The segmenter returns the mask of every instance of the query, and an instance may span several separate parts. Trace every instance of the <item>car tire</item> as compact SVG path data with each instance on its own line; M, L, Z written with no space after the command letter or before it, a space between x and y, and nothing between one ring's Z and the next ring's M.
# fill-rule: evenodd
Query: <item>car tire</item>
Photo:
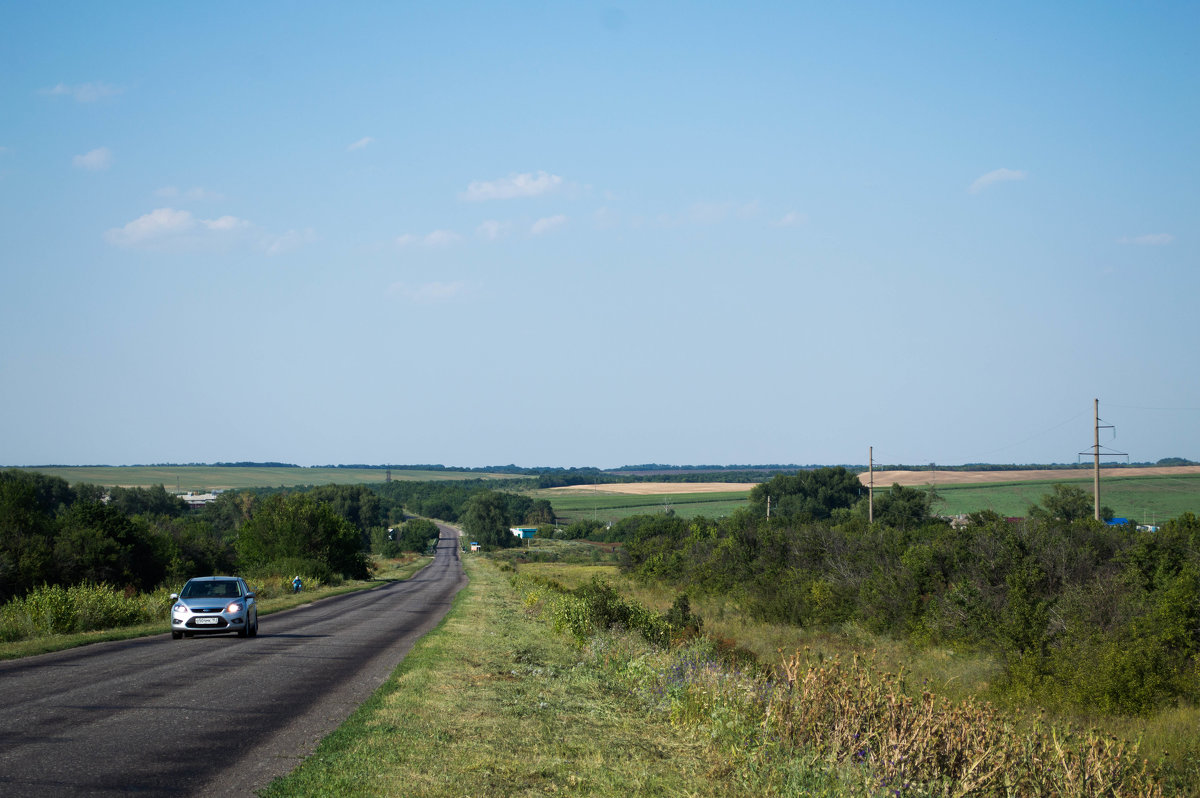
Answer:
M242 638L246 638L249 633L249 628L247 623L243 628L237 630L236 633L237 637Z
M177 640L182 639L184 633L176 631L171 631L172 639Z
M257 615L254 620L254 624L249 630L249 637L257 637L259 629Z

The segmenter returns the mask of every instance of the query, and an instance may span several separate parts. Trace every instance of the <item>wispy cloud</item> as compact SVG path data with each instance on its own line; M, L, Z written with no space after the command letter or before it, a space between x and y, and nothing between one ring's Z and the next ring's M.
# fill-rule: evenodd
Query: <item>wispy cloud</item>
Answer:
M262 242L263 249L268 256L275 257L295 250L316 240L316 234L310 227L303 230L290 230L282 235L265 237Z
M476 286L464 281L440 282L435 281L419 285L412 285L401 282L394 283L388 287L388 294L400 296L410 301L420 303L430 303L447 301L471 292Z
M506 221L504 222L496 220L486 220L478 226L476 231L479 236L488 240L496 240L506 235L509 231L511 227L511 223Z
M222 194L199 187L194 187L182 190L174 186L166 186L154 191L155 196L167 199L181 199L191 201L217 201L225 198Z
M806 225L808 221L808 216L803 213L795 211L789 211L775 222L776 226L783 227L794 227Z
M407 234L398 236L395 240L396 244L401 247L416 246L436 247L449 245L458 241L461 237L453 231L441 229L423 235Z
M1022 170L1016 170L1005 168L999 168L983 175L973 181L968 190L972 194L977 194L997 183L1013 181L1019 181L1027 179L1027 173Z
M514 174L505 178L489 181L472 181L460 196L467 201L481 201L530 197L538 196L554 191L563 185L563 177L540 171L535 174L531 173Z
M69 96L81 103L90 103L121 94L125 89L101 82L89 82L84 84L70 85L60 83L50 88L41 90L43 94L54 96Z
M376 140L368 135L348 145L347 151L353 151L363 149L373 143Z
M113 153L106 147L99 147L85 154L74 156L73 161L74 166L91 171L98 171L108 169L111 165L113 161Z
M1164 246L1174 242L1174 236L1167 233L1158 233L1156 234L1148 234L1131 237L1122 237L1116 240L1118 244L1149 246Z
M556 215L539 219L532 224L530 231L532 235L537 236L545 234L566 224L567 220L566 216L561 213Z
M106 241L116 246L128 248L148 248L175 247L186 248L190 245L229 239L229 235L249 229L251 225L246 221L230 215L209 219L197 219L191 212L167 207L156 209L133 220L122 227L109 229L105 234Z

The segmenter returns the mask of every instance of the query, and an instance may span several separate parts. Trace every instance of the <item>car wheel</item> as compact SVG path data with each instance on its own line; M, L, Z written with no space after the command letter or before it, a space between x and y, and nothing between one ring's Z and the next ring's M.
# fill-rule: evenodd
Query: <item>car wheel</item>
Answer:
M176 631L171 631L172 639L177 640L182 639L184 633Z
M249 637L257 637L259 629L257 616L255 616L254 623L249 632Z
M247 623L240 629L238 629L236 633L239 638L245 638L248 636L249 628Z

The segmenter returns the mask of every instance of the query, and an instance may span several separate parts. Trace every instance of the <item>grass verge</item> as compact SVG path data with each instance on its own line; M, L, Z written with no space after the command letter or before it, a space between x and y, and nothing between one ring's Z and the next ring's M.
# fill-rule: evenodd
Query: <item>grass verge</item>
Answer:
M470 584L460 592L444 622L415 646L387 683L295 771L271 784L263 796L422 796L547 795L731 796L764 794L731 785L726 777L734 768L728 756L716 752L705 738L674 725L668 716L648 715L641 701L619 686L592 653L551 632L547 624L528 613L501 567L484 558L465 558Z

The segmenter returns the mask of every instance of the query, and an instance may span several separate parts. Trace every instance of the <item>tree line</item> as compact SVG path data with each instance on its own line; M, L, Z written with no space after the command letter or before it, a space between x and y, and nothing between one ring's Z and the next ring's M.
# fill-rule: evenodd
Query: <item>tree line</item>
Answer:
M161 485L150 488L105 487L84 483L71 486L64 479L18 469L0 470L0 603L40 586L102 582L143 592L205 573L302 574L318 581L367 577L370 552L394 557L402 551L424 552L439 534L436 524L413 515L461 522L489 548L513 545L508 526L552 521L554 511L548 502L494 489L496 481L410 483L394 482L376 486L328 485L299 489L256 489L225 492L202 508L193 510Z

